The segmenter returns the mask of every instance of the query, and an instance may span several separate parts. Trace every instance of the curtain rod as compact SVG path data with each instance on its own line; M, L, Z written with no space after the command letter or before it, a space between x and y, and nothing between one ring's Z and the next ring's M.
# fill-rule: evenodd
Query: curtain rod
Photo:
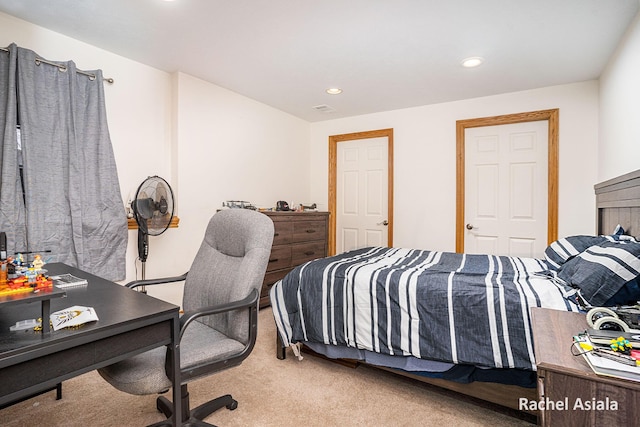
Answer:
M40 65L41 63L45 63L49 65L56 66L59 70L63 72L67 70L67 68L65 65L52 62L36 57L35 61L36 65ZM77 73L87 76L90 80L94 80L97 75L90 73L77 69L76 70ZM103 78L103 80L110 84L114 83L114 78ZM1 50L8 53L10 49L6 48L0 47L0 51Z

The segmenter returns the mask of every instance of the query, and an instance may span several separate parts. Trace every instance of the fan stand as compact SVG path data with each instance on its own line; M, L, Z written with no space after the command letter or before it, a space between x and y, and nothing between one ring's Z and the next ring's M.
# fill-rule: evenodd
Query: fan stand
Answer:
M139 258L141 262L141 279L144 280L146 279L146 260L147 260L149 244L148 243L148 234L144 227L139 226L138 233L138 252ZM143 284L140 288L140 292L147 294L146 288Z
M145 272L146 262L147 261L142 261L141 264L141 280L145 280L146 276ZM140 292L145 294L147 293L145 285L142 285L140 291Z
M148 238L149 234L156 236L161 234L169 228L173 214L174 204L173 193L168 183L163 179L156 175L148 178L141 183L131 204L134 216L138 225L138 258L141 262L141 266L142 280L146 280L146 264L149 248L149 243ZM146 293L146 289L145 285L140 285L140 292Z

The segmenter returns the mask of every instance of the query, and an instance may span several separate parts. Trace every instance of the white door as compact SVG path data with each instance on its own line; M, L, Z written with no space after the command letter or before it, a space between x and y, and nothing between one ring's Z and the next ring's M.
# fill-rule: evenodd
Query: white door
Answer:
M548 120L465 129L465 235L464 244L465 252L528 257L542 257L547 244L548 184Z
M336 253L372 246L387 246L388 226L388 137L383 137L360 139L340 142L337 147L336 170Z

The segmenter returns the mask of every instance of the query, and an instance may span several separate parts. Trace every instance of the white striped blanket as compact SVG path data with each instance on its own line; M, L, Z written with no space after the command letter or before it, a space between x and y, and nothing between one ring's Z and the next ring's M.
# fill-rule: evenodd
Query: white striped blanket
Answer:
M579 311L578 307L567 299L572 290L537 273L550 268L545 261L535 259L377 247L356 250L331 257L315 260L297 267L271 289L270 294L275 321L285 346L304 341L353 347L390 355L413 356L420 358L487 367L535 370L529 307L543 307L569 311Z

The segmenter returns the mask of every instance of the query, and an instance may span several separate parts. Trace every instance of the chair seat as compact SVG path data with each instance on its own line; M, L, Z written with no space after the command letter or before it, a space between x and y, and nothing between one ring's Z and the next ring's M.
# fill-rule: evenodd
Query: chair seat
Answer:
M165 372L166 349L161 347L146 352L98 370L99 374L114 387L121 391L136 395L144 395L160 393L164 392L171 388L171 382ZM228 358L233 355L240 353L245 347L241 342L231 339L214 329L195 320L187 327L180 343L181 371L185 372L192 368Z
M191 410L189 401L188 382L240 364L249 355L255 344L257 333L259 291L263 282L271 251L274 234L273 221L265 215L249 209L231 209L218 212L210 219L202 242L188 272L179 276L129 282L126 286L130 288L146 285L159 285L184 280L182 306L188 318L194 320L187 324L176 347L180 357L180 384L171 382L166 374L167 349L161 347L101 369L99 373L111 385L124 392L137 395L163 393L173 387L174 399L180 399L180 403L170 401L164 396L158 396L156 406L168 419L155 425L172 425L174 419L182 420L182 425L209 425L201 421L219 408L235 409L238 404L230 395L208 401ZM180 413L174 413L178 408Z
M181 370L184 372L191 368L221 360L227 359L243 351L245 345L241 342L230 338L216 330L197 321L193 321L186 329L180 344Z

